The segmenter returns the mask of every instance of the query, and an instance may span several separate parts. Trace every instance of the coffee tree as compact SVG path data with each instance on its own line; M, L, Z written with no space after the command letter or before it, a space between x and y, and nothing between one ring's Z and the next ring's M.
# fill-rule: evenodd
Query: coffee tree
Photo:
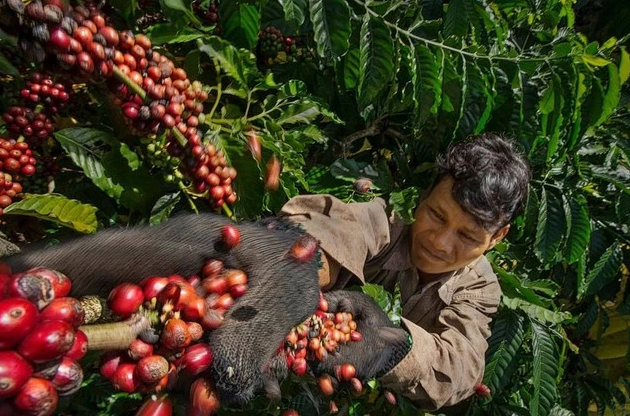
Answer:
M590 2L505 0L396 1L328 0L206 1L170 0L111 0L102 4L4 0L0 14L4 128L1 156L4 185L0 188L3 228L8 240L21 244L44 239L52 241L71 230L88 234L110 224L160 223L179 210L219 210L240 220L276 212L288 198L301 193L331 193L346 201L385 197L403 219L410 221L418 196L432 179L435 156L450 143L483 131L502 131L515 138L528 155L534 172L527 208L505 241L490 256L504 291L500 311L494 321L483 385L454 414L583 415L622 409L627 397L626 349L614 345L627 343L623 317L630 312L628 289L628 213L630 206L628 127L630 59L627 34L614 31L581 33ZM371 381L361 394L342 393L332 403L317 393L316 382L291 377L283 386L283 399L279 405L260 396L245 409L221 409L224 414L279 414L288 409L307 415L345 410L351 414L416 414L416 410L400 396L378 394L378 382ZM116 392L86 363L85 385L58 411L79 414L97 406L105 414L132 414L128 404L140 405L139 395ZM371 285L364 288L396 319L400 300Z

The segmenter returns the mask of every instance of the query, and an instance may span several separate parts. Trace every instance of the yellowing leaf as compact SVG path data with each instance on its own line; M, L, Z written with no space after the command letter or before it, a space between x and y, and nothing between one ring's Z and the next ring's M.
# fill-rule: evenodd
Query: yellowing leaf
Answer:
M587 54L582 55L582 56L584 63L590 66L602 67L607 65L610 64L610 61L606 59L594 55L588 54Z
M9 215L19 215L30 216L45 220L51 221L70 228L80 232L88 234L96 232L98 225L98 221L96 215L97 208L91 205L85 204L58 194L26 194L23 200L11 204L4 210L4 214Z

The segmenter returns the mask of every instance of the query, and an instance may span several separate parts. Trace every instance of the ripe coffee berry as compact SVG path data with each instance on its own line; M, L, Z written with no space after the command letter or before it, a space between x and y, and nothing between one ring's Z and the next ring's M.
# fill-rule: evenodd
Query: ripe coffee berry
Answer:
M321 393L326 396L330 396L334 394L334 387L332 379L329 375L325 374L318 378L317 384Z
M478 396L484 398L488 397L491 395L491 391L489 387L482 383L479 383L475 385L474 390L477 395Z
M11 107L8 112L2 116L7 124L7 129L13 137L23 136L28 139L45 140L55 130L51 120L43 113L35 113L30 108L20 107Z
M142 288L136 284L124 283L115 287L110 293L108 300L108 305L112 311L123 318L129 317L129 316L138 311L139 308L144 300L144 294Z
M224 225L222 232L222 240L225 247L229 249L233 248L239 243L240 239L240 231L235 226L231 225Z
M0 351L0 399L7 398L16 395L33 374L33 367L20 355L14 351Z
M192 6L195 13L198 16L208 24L212 25L218 23L219 17L217 3L213 1L206 5L203 5L204 2L200 0L197 0L193 2Z
M50 76L35 72L29 78L25 87L21 91L21 95L29 106L32 107L43 103L43 112L52 115L56 113L67 105L70 100L70 96L69 89L63 84L54 81ZM32 125L35 130L39 130L43 127L43 123L41 126Z
M26 299L12 297L0 300L0 333L4 334L0 344L0 349L11 349L19 344L20 341L28 335L38 322L39 317L39 313L35 305Z

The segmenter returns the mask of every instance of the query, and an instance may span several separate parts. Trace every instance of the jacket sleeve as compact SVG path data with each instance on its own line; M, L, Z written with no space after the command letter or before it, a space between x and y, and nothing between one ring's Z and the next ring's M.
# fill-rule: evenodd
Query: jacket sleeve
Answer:
M278 216L285 217L303 226L305 230L319 240L320 246L328 258L331 258L361 280L365 281L363 270L366 262L378 255L390 242L389 225L385 201L379 198L363 203L346 203L330 195L304 195L295 197L288 201L279 212Z
M488 345L486 340L490 334L490 316L497 311L500 297L500 286L495 280L482 294L466 291L460 294L455 294L450 305L444 308L439 315L435 327L430 332L403 317L402 324L410 334L413 342L410 352L389 372L380 379L383 385L399 392L410 399L421 408L429 411L456 404L474 394L474 385L482 381L485 365L485 355Z

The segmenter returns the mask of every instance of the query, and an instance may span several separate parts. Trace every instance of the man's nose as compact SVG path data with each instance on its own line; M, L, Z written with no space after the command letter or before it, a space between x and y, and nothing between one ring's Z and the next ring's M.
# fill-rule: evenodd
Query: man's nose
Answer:
M441 230L436 233L434 237L433 244L434 248L445 254L451 253L453 246L451 235L447 230Z

